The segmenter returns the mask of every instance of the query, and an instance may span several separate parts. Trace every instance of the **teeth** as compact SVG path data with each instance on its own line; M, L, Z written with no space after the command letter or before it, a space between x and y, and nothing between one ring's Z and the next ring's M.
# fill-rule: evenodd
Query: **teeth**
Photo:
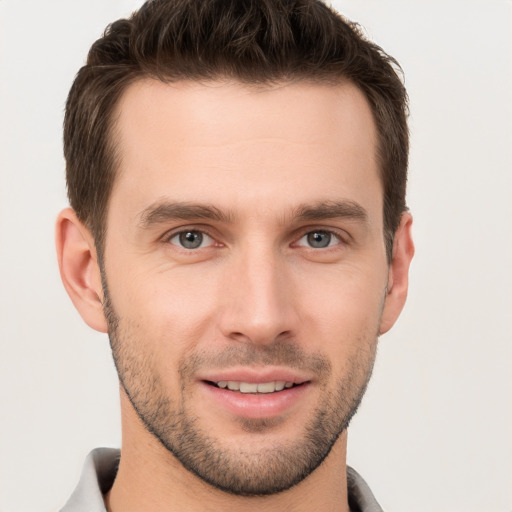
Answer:
M275 384L275 389L276 391L280 391L284 389L286 382L284 381L277 381Z
M272 393L276 391L281 391L286 388L289 389L294 385L293 382L279 381L274 381L262 383L251 383L235 381L219 381L216 383L219 388L232 390L233 391L239 391L242 393Z
M258 392L258 384L254 383L248 383L240 382L240 386L239 389L241 393L254 393Z
M275 383L273 382L269 382L267 383L263 383L257 384L257 392L260 393L271 393L275 391Z

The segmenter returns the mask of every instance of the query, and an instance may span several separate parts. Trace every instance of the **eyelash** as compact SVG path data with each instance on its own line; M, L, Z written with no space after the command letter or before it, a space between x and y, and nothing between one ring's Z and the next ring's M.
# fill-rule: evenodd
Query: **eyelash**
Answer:
M344 237L338 232L331 229L324 229L320 228L318 229L311 229L303 233L294 244L303 247L314 250L320 250L322 249L327 250L339 245L345 245L348 243L345 237ZM329 235L328 245L324 247L313 247L310 245L302 245L298 243L306 237L314 234ZM334 238L337 243L330 245Z
M171 242L175 238L188 233L197 233L207 237L211 239L214 244L210 243L207 247L216 244L223 245L218 243L213 235L208 232L209 231L202 227L192 227L190 228L182 229L168 233L163 237L163 242L169 244L174 245L180 249L184 250L188 252L197 249L203 249L206 247L191 248L187 248Z
M294 241L289 245L294 246L303 247L312 251L328 250L340 245L348 245L349 241L349 235L345 233L343 234L336 230L324 228L314 228L309 227L301 229L299 237L294 237ZM178 230L165 234L162 240L165 243L173 245L179 249L189 252L210 247L215 245L222 246L223 244L217 241L215 236L204 227L196 226ZM173 242L170 240L187 233L197 233L205 236L211 239L213 243L209 243L206 247L188 248ZM313 234L318 234L329 235L330 238L327 246L323 247L312 247L311 245L299 244L302 239ZM330 244L333 238L338 242L332 245Z

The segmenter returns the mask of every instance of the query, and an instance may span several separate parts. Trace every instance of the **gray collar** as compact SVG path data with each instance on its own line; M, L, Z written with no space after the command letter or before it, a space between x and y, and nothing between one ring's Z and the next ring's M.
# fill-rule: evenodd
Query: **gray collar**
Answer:
M106 512L103 496L112 486L117 472L120 458L120 451L112 448L97 448L87 456L78 485L66 504L59 512ZM355 470L347 466L347 482L350 508L352 512L383 512L365 481Z
M103 496L111 487L116 476L120 458L120 450L109 448L98 448L90 452L85 461L79 482L73 493L65 505L60 512L106 512Z

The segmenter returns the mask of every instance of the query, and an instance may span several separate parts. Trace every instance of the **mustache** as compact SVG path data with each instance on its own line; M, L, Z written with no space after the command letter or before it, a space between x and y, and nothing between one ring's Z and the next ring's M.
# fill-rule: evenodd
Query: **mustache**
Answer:
M227 368L237 366L284 366L298 370L313 372L314 374L328 376L332 370L332 364L326 356L317 352L309 353L296 343L288 341L277 341L267 345L256 345L251 343L228 346L223 349L218 348L214 351L196 353L186 358L182 363L179 371L182 376L189 376L205 368Z

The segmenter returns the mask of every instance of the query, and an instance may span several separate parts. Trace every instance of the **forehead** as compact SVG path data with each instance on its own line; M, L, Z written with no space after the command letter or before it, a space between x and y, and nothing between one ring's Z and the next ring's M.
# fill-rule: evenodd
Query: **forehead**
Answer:
M116 132L120 163L110 206L115 207L116 195L129 196L131 204L141 209L159 197L212 203L232 209L251 203L261 205L269 201L292 209L296 203L345 198L340 196L358 193L360 201L382 203L376 155L376 132L372 114L366 99L359 89L349 83L333 86L301 82L263 87L248 86L234 82L181 82L169 84L147 79L133 84L125 92L118 105Z

